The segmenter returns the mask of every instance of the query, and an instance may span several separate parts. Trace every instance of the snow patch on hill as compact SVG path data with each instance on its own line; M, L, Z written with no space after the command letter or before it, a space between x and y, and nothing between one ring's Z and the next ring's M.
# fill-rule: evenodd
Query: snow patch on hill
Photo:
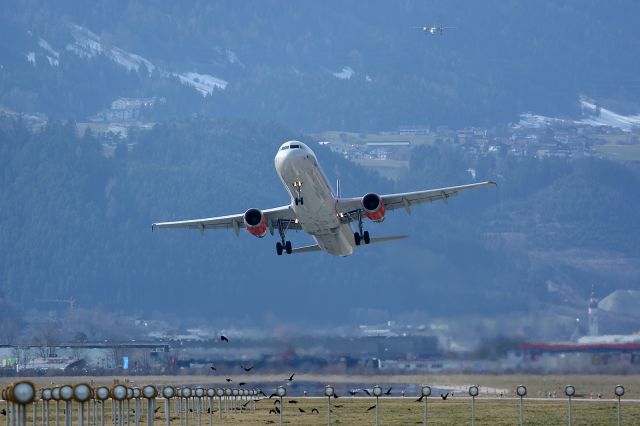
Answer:
M215 89L219 89L224 90L229 82L207 74L201 74L194 72L188 72L186 73L174 74L183 84L191 86L194 88L204 96L212 94Z
M623 115L602 107L592 100L585 97L581 97L580 102L585 117L577 120L567 120L529 113L521 114L518 126L528 128L537 128L555 125L573 125L592 126L596 127L605 126L616 128L627 131L635 127L640 127L640 114L630 115Z
M102 42L99 36L87 29L78 25L73 25L71 33L75 42L67 44L66 49L83 58L92 58L98 55L103 55L129 70L133 70L137 71L144 66L149 74L156 68L151 62L139 55L128 52L114 46L110 46Z
M345 66L340 72L336 72L332 73L333 76L339 79L346 80L350 79L355 74L354 70L350 67L349 66Z

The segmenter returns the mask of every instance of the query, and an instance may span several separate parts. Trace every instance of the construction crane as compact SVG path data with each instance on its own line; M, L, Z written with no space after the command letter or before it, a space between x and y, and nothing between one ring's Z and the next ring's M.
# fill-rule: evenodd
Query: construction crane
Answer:
M35 300L38 302L45 303L63 303L68 304L69 311L74 309L76 304L76 300L73 298L66 299L50 298L40 298Z

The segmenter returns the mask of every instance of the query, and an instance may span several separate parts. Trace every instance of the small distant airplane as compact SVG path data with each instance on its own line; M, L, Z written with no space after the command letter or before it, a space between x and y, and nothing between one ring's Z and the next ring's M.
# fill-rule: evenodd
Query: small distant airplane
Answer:
M445 201L462 191L496 184L489 181L437 189L382 195L372 192L356 198L341 198L339 182L336 193L333 192L312 150L306 144L296 141L288 141L281 145L275 157L275 170L292 198L289 205L263 210L251 207L246 212L232 215L182 221L156 223L152 224L152 230L156 228L189 228L199 230L202 235L206 229L233 229L238 236L241 228L245 228L250 234L260 238L264 237L268 231L273 235L276 230L281 240L276 243L277 255L306 252L324 251L337 256L348 256L352 254L356 246L402 239L408 236L370 237L369 232L363 230L365 217L374 222L383 222L387 211L402 208L409 214L413 205L440 200ZM285 239L288 230L302 230L311 235L317 244L295 248ZM358 231L353 233L351 222L357 223Z
M413 28L421 30L424 33L433 35L438 34L442 35L443 34L445 30L454 29L457 27L451 27L445 26L435 25L433 26L427 26L415 27Z

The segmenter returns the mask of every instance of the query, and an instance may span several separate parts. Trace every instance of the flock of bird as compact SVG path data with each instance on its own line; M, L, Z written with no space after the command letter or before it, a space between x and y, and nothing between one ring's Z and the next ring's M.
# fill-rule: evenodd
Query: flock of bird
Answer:
M365 393L368 396L372 396L373 389L359 388L349 390L349 395L354 396L361 392ZM269 410L269 414L280 414L281 410L279 406L281 400L277 399L274 402L274 406ZM244 372L248 373L255 369L253 365L250 366L240 365ZM295 373L293 373L287 378L283 379L284 382L293 382L294 380ZM229 339L225 335L221 335L220 338L221 342L229 343ZM392 387L389 387L383 394L390 397L392 391ZM445 401L451 392L447 392L439 396ZM315 414L319 414L319 410L316 408L311 408L310 413ZM288 400L288 404L297 404L298 400ZM278 396L277 393L273 393L267 398L271 399ZM375 409L376 405L372 405L365 411L370 411ZM307 411L300 407L297 408L300 413L306 413ZM424 396L420 396L415 402L419 402L423 401ZM343 406L335 403L334 408L342 408ZM233 381L231 378L225 378L226 382L229 383ZM334 393L333 398L338 399L339 397L338 393ZM217 368L212 365L210 369L217 372ZM242 386L246 385L246 382L239 382L238 385ZM267 397L261 389L259 392L262 396ZM241 407L245 408L250 401L248 401ZM0 413L4 415L6 413L2 412ZM454 396L452 392L450 396Z

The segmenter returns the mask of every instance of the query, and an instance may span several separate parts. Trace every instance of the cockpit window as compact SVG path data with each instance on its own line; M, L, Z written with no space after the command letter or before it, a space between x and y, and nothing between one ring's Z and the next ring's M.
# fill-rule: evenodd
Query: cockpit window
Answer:
M300 148L300 145L296 144L291 144L290 147L292 149L296 148Z
M283 146L279 149L281 150L285 150L289 149L289 146L287 145L285 146Z

